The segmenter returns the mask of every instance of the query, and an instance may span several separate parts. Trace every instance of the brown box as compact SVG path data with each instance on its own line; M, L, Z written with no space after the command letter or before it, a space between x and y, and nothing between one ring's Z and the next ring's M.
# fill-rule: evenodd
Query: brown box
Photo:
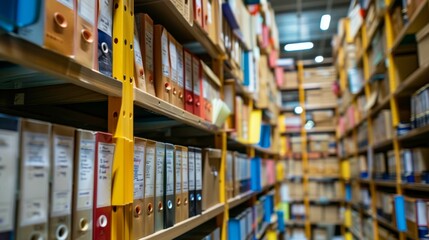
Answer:
M428 23L425 27L416 34L416 38L418 43L418 55L419 65L420 67L423 66L427 65L429 62L429 55L427 54L429 51L429 25Z
M318 223L323 221L323 207L318 205L311 205L310 207L310 211L309 216L310 222Z
M329 223L335 223L339 222L339 210L338 206L325 206L324 209L324 222Z
M284 72L284 77L283 86L281 87L286 88L298 88L298 75L296 71L292 71L290 72Z
M203 198L202 205L202 210L205 210L219 203L220 199L219 193L220 187L219 189L220 179L220 171L222 152L220 149L204 149L203 158L204 156L203 163L203 183L202 194Z

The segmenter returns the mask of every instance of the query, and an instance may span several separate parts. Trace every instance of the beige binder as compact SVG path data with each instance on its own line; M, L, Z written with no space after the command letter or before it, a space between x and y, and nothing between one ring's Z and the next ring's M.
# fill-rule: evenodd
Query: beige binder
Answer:
M98 0L77 0L77 4L75 16L76 21L75 26L75 60L85 66L89 68L95 68L95 62L94 57L98 46L96 22L96 18L97 10Z
M154 211L155 207L154 203L155 197L155 169L156 171L155 163L156 141L146 140L145 163L145 174L144 197L144 207L143 211L144 217L143 221L144 223L144 236L150 235L150 234L154 233Z
M134 190L133 213L133 234L134 232L133 239L141 239L144 235L144 200L145 172L145 161L146 139L139 138L135 137L134 140Z
M155 180L155 197L154 222L155 220L154 226L155 232L164 229L164 213L165 209L164 202L164 188L165 180L164 182L165 164L165 143L160 142L156 142L155 167L156 167Z
M189 184L188 177L188 148L186 147L181 147L182 153L182 202L182 206L181 217L182 221L188 219L189 213L189 198L188 200L189 192L189 187L188 182Z
M57 125L53 125L52 129L51 148L51 172L50 207L49 230L49 239L71 239L71 229L72 221L71 217L72 213L72 203L73 181L74 146L75 128Z
M220 177L220 171L222 152L220 149L213 149L207 148L209 149L204 149L203 156L203 176L202 199L202 209L203 211L219 203L220 201L219 191Z
M183 202L182 195L182 146L174 145L175 151L174 155L175 169L175 205L176 203L175 210L175 222L176 224L182 221L182 206Z

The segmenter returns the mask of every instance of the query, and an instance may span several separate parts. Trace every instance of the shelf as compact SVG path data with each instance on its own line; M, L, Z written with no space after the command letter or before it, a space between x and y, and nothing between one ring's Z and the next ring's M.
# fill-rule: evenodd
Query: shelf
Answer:
M376 115L384 109L386 109L390 108L389 102L390 104L390 99L391 99L393 95L389 95L385 97L375 106L375 107L371 109L369 115L372 117L376 116Z
M343 202L343 200L341 199L326 199L321 198L317 199L309 199L310 204L319 205L325 205L338 204Z
M337 104L333 103L335 104L308 104L305 106L305 110L309 111L326 110L335 110L337 108Z
M202 47L212 58L217 59L225 56L224 50L218 45L212 42L208 35L199 25L194 22L192 27L188 22L181 14L174 5L173 1L154 1L136 0L134 3L136 13L141 12L148 13L155 23L163 25L167 30L176 40L182 44L191 43L199 43Z
M106 76L96 71L82 66L70 58L46 49L40 47L33 44L6 34L0 34L0 59L6 59L8 61L39 72L32 72L31 75L27 75L25 81L21 84L24 89L26 86L35 87L35 82L40 83L40 86L67 84L72 84L83 88L83 92L87 94L81 96L81 100L85 101L84 96L88 97L87 92L89 92L84 90L90 90L103 95L108 96L120 97L122 94L122 82ZM22 69L16 72L17 74L27 71ZM7 80L3 75L1 81ZM50 99L55 103L55 99ZM68 96L62 96L64 99ZM74 94L79 94L74 91Z
M334 133L336 132L336 128L334 127L317 127L310 129L306 129L306 132L309 133L332 133L330 132Z
M427 84L427 77L429 74L429 64L420 67L411 74L401 83L399 85L394 94L397 97L408 97L410 96L416 91L420 88Z
M399 232L398 229L389 222L386 220L382 218L377 216L377 218L376 219L379 224L393 231L398 232Z
M396 187L396 183L393 179L393 181L385 180L373 180L374 184L378 186L385 187L389 187L394 188Z
M411 145L416 142L427 143L427 141L429 134L429 125L423 127L411 130L411 131L404 135L398 137L398 141L403 145Z
M384 140L374 145L372 148L374 152L382 152L393 148L393 139L386 139L388 140Z
M429 184L419 183L404 183L400 185L403 187L401 188L408 190L420 191L425 192L429 192Z
M229 209L231 209L239 205L240 205L245 202L252 198L256 193L252 191L249 191L249 192L241 194L235 197L228 200L228 205Z
M146 237L139 239L142 240L150 240L169 239L173 239L182 235L197 227L222 213L224 210L224 204L218 204L203 212L201 215L195 216L179 223L170 228L159 231L153 234Z
M263 148L259 146L251 144L244 143L233 137L229 136L228 139L228 146L231 147L231 150L237 150L242 152L246 152L247 150L247 148L252 148L258 153L265 154L273 156L276 156L280 154L268 148Z
M305 220L287 220L286 222L285 220L285 225L294 226L305 226L306 222Z
M340 178L340 176L326 176L324 177L309 177L308 179L309 181L320 182L329 182L338 181Z
M138 89L134 89L134 101L135 105L144 109L165 117L176 120L179 123L171 123L172 126L183 125L183 124L197 128L209 133L213 134L219 131L219 130L216 126L193 114L183 109L181 109L152 95L142 91ZM141 129L137 123L135 127L137 131L147 131L151 130L154 126L149 123L146 119L143 125L147 128ZM159 118L153 118L152 121L158 125L161 125ZM140 120L136 116L136 121Z
M391 51L394 55L395 54L400 52L400 46L403 42L407 35L411 34L415 34L417 32L429 22L428 5L428 1L424 0L416 10L413 15L409 20L408 24L406 24L396 37L393 44Z

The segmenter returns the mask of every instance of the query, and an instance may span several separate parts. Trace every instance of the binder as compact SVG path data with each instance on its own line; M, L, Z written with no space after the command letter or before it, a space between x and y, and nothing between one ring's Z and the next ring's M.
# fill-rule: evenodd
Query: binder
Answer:
M20 193L18 207L18 218L16 230L16 239L41 238L48 239L48 231L49 177L50 169L50 140L51 124L33 120L23 119L21 122L21 142L20 150L21 152L19 189Z
M144 197L145 175L145 161L146 139L139 138L135 137L134 140L134 185L133 216L133 235L134 239L139 239L144 237Z
M184 2L184 8L183 15L185 19L186 19L190 26L193 26L194 19L193 14L193 5L194 7L193 1L185 0L178 0Z
M96 132L96 144L94 176L94 196L93 219L93 239L107 240L111 239L111 214L112 210L111 203L112 170L115 147L115 145L112 141L112 135L108 133Z
M174 190L175 198L175 223L179 223L182 219L182 203L183 205L182 190L182 147L180 146L175 145L174 148L174 168L175 166L174 172L175 170L174 177L174 184L175 192Z
M71 239L72 211L73 174L74 150L74 144L75 128L57 125L53 125L52 129L51 146L51 178L50 201L49 235L49 239Z
M72 216L73 220L72 229L72 239L80 239L84 240L88 239L92 239L93 233L93 213L94 185L95 163L95 138L96 132L93 132L85 130L76 130L75 143L74 180L73 189L73 212Z
M164 204L165 208L164 215L164 228L172 227L175 223L175 184L174 186L175 180L175 161L174 145L170 144L165 144L165 151L164 182L165 180L164 187Z
M196 215L196 181L195 176L196 178L195 171L196 173L195 164L195 149L192 147L188 147L188 187L189 195L188 199L189 205L188 207L189 211L189 217L192 217Z
M222 153L221 149L204 149L203 154L204 159L203 160L203 176L202 199L202 210L206 210L220 202L220 189L219 185L220 181L220 169Z
M145 174L144 197L144 236L150 235L150 234L154 233L154 217L155 195L155 180L156 164L155 160L156 148L156 141L147 140L146 145L145 168Z
M146 92L146 87L143 63L142 55L139 40L137 27L135 25L134 32L134 47L133 45L134 53L134 74L135 76L134 87L143 91Z
M94 58L96 51L95 45L97 41L97 36L96 19L98 0L77 0L76 10L75 35L75 53L75 60L84 66L91 68L95 68L95 62Z
M170 70L171 90L171 103L176 106L179 106L178 101L179 101L178 96L178 67L177 54L176 41L172 35L168 33L169 47L168 45L169 55Z
M394 195L394 200L396 219L396 225L398 229L398 231L404 232L407 231L407 226L405 208L405 201L404 197L400 195L396 195L395 197Z
M40 1L40 6L37 20L32 24L18 29L18 35L22 38L35 44L52 50L66 56L72 56L74 53L74 41L69 40L74 38L74 24L75 1L43 0L45 1ZM25 8L29 8L30 6L26 4Z
M0 187L2 194L0 194L0 212L3 212L0 216L0 239L10 240L14 239L16 199L19 153L19 138L20 120L17 118L1 114L0 115Z
M182 204L181 219L182 221L188 219L189 215L189 181L188 172L189 174L188 163L188 148L186 147L181 147L182 153Z
M141 53L143 57L143 64L145 79L146 89L147 93L156 96L155 89L154 64L154 29L153 20L147 14L143 14L139 13L141 14L137 14L135 20L137 24L137 29L138 29L140 45L141 49Z
M184 91L185 86L184 79L184 61L183 48L179 42L176 42L177 66L177 97L176 106L180 108L180 109L184 109L185 94Z
M192 72L193 70L193 98L194 102L193 113L198 116L202 117L203 109L203 101L201 92L203 91L201 89L202 85L202 71L199 59L198 58L194 56L192 59L193 63Z
M98 67L97 69L103 74L110 77L112 76L112 66L113 62L112 53L112 41L113 19L113 0L98 0L97 30L98 35L97 40L98 38L97 59L96 64ZM133 44L136 45L136 43Z
M230 199L234 197L234 156L233 152L229 151L227 153L227 158L226 179L226 183L227 199Z
M165 209L164 202L164 177L165 169L164 171L165 159L165 144L160 142L156 142L155 166L156 167L155 180L155 199L154 228L155 232L163 229L164 225L164 207Z
M202 0L193 0L194 6L193 4L194 21L196 23L200 26L203 27L203 11Z
M193 62L192 60L193 58L190 52L185 49L184 50L183 52L184 56L184 75L185 83L184 94L185 98L184 107L186 111L193 113L194 111L194 106L193 85Z
M172 88L171 77L171 68L169 60L169 41L168 37L169 35L167 31L163 26L159 25L154 25L154 62L155 88L157 97L171 103L171 92Z
M194 148L195 160L195 214L197 215L202 213L202 202L203 198L202 193L202 150L199 148Z
M36 1L32 0L32 1L21 0L17 1L4 1L1 9L0 10L0 28L8 32L13 31L15 27L23 27L33 23L37 20L40 9L40 1Z
M261 177L261 173L262 159L258 157L253 157L255 158L251 159L251 190L255 192L259 192L263 189L262 188L261 180L263 180Z

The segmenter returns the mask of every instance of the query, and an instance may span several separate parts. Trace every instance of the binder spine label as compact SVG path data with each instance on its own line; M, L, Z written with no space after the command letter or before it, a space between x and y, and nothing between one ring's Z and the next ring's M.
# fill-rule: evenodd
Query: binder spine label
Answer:
M155 147L149 146L147 146L146 160L145 169L145 192L144 194L146 198L155 196L154 195L155 179L154 177L155 159Z
M164 30L161 37L161 44L162 48L161 52L162 56L162 72L163 76L170 78L170 69L169 58L169 54L168 39L166 30Z
M167 149L166 154L166 184L166 194L169 195L173 195L174 193L174 150L172 149Z
M95 23L95 0L79 0L78 3L78 12L79 16L86 20L87 22L93 26Z
M209 85L205 76L203 76L202 87L203 97L204 99L208 99Z
M51 216L58 216L67 215L71 214L72 189L73 169L74 137L60 136L54 136L54 166L52 166L54 169L52 178L53 178L52 184L53 188L51 203Z
M25 132L23 136L24 143L23 160L22 185L23 183L22 191L21 204L20 208L22 212L20 226L25 226L35 224L43 223L47 221L48 200L49 170L49 138L47 134Z
M182 88L184 87L184 80L183 59L183 53L182 49L180 49L181 51L179 52L176 47L177 57L177 82L179 87Z
M197 152L199 153L195 153L195 164L196 176L195 178L196 190L202 190L202 157L201 152Z
M58 2L69 8L73 10L74 8L74 0L57 0Z
M199 61L197 59L193 59L193 90L194 94L200 95L200 72Z
M191 191L195 190L195 164L194 153L190 151L189 154L188 170L189 174L188 179L189 183L188 188L189 186L189 191Z
M145 175L144 177L145 169L145 161L144 163L145 157L145 146L143 145L135 145L134 152L134 199L143 199L144 197Z
M150 72L153 72L153 25L151 24L147 21L145 21L145 30L146 28L145 37L145 58L146 62L145 63L147 67Z
M95 147L95 141L91 140L81 140L80 143L78 168L78 174L77 185L78 183L77 192L77 210L91 209L93 204L94 177L94 169Z
M115 146L114 144L100 142L98 146L98 157L97 162L98 160L97 179L97 208L111 206L111 190L112 170L112 166L114 154Z
M169 42L169 49L170 57L171 71L172 71L171 75L171 79L173 82L177 82L177 51L176 46L174 42Z
M156 190L156 196L163 196L164 192L163 187L164 189L164 164L165 154L165 150L164 146L162 147L157 147L156 152L156 183L155 181L156 187L155 192Z
M15 215L14 209L15 203L16 179L18 155L18 142L19 136L18 132L0 130L0 184L1 188L0 201L0 232L13 230Z
M98 29L102 31L108 35L108 36L112 37L112 0L99 0L99 10L98 25Z
M188 192L189 188L188 183L188 160L187 151L183 151L182 154L182 191L184 192Z
M175 160L176 158L175 165L175 181L176 183L175 188L176 193L181 193L182 191L182 151L178 150L176 150L175 155Z
M192 91L193 86L192 81L193 72L192 71L192 57L190 53L186 52L184 53L185 59L185 86L186 90L191 91Z

